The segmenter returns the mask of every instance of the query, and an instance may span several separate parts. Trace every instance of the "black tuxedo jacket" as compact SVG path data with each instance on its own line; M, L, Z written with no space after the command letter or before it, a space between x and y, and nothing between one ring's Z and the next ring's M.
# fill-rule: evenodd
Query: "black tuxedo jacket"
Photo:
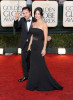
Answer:
M19 20L21 21L16 20L15 22L14 20L14 27L17 31L20 27L21 28L21 32L20 45L21 48L24 48L27 41L26 42L27 38L29 43L31 35L30 30L29 28L29 32L27 28L27 23L25 18L23 17ZM32 22L35 22L36 22L36 20L33 16L32 18ZM32 27L32 23L31 24L30 29Z

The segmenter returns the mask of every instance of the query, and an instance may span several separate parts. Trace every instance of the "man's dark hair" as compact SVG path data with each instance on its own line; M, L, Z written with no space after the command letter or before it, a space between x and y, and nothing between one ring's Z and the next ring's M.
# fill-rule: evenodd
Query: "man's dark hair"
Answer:
M29 12L32 10L28 7L24 7L23 6L22 11L28 9Z

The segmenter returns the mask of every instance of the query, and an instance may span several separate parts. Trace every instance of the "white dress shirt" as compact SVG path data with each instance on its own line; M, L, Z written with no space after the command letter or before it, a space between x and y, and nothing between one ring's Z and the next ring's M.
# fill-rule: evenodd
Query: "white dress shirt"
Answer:
M31 25L32 19L32 17L31 17L29 18L30 22L27 22L27 26L28 30L28 32Z

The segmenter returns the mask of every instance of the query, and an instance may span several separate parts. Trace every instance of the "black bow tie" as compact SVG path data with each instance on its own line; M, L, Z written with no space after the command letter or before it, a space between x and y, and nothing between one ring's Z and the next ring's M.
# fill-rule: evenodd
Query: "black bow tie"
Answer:
M27 20L25 21L30 22L32 20Z

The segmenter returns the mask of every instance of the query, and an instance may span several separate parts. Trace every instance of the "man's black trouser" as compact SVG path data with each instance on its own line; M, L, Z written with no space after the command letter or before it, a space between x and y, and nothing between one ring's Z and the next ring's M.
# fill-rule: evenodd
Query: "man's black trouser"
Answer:
M30 43L26 42L25 46L22 50L21 59L22 57L22 62L23 72L25 77L28 77L29 73L30 63L30 55L27 54L28 44Z

